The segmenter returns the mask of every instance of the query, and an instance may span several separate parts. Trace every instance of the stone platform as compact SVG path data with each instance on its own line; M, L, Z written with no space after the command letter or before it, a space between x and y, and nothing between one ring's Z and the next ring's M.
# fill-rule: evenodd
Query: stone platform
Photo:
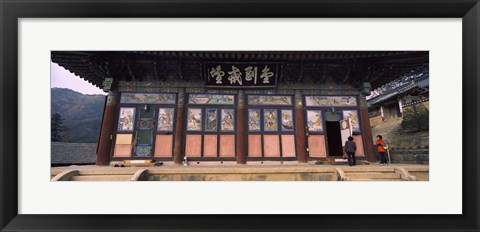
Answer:
M125 167L79 166L57 167L51 168L51 180L54 181L418 181L429 181L429 169L428 165L419 165L393 164L386 166L381 166L377 164L363 165L359 165L351 167L345 164L331 165L316 165L311 163L305 164L268 164L252 164L246 165L228 164L216 165L200 164L185 166L175 165L167 163L159 167Z

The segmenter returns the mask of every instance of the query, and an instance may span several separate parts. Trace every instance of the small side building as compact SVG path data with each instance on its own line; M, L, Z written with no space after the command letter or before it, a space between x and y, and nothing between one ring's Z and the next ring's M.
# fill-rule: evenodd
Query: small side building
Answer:
M384 122L397 118L403 118L403 113L405 108L416 104L421 103L428 109L429 105L429 82L428 65L421 69L416 73L405 76L389 83L379 88L374 90L372 96L367 100L370 122L371 126L374 127L380 125Z
M425 164L429 164L429 130L414 131L408 130L402 126L405 113L408 109L422 104L426 109L429 109L429 80L428 67L426 64L425 67L374 90L372 95L367 101L372 135L372 139L375 140L377 135L382 135L384 139L389 145L391 158L393 163Z

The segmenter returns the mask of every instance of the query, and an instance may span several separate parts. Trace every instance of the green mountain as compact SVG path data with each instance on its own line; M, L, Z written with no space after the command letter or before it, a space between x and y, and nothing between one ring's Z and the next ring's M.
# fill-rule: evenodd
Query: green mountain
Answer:
M66 128L62 134L61 142L82 143L97 143L100 129L104 104L105 100L105 96L101 95L85 95L66 88L51 88L51 114L59 113L63 119L63 124Z

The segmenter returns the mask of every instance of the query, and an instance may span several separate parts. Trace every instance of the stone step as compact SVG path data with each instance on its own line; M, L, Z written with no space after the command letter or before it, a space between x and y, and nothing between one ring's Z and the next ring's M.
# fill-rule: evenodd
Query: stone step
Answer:
M58 169L56 170L51 170L51 173L50 171L52 178L57 175L66 170L61 169Z
M132 175L89 175L85 176L79 175L81 176L75 176L70 179L70 181L130 181L132 177Z
M370 172L363 172L361 173L346 173L346 176L350 179L398 179L396 178L400 179L401 178L400 173L390 173Z
M137 168L114 168L116 169L111 169L97 170L91 169L79 170L79 174L80 176L93 175L132 175L139 169Z
M390 166L378 167L360 167L356 166L352 167L348 166L349 167L344 167L343 169L345 173L356 173L373 172L390 173L394 173L394 167Z
M351 179L348 181L405 181L407 180L401 179Z

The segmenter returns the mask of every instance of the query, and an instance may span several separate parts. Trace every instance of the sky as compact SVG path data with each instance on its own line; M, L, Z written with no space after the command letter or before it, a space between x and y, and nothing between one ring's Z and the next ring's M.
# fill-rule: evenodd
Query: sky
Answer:
M57 87L60 88L68 88L80 93L85 94L97 94L106 95L106 93L102 90L91 84L86 81L78 76L77 76L55 63L51 62L51 88Z

